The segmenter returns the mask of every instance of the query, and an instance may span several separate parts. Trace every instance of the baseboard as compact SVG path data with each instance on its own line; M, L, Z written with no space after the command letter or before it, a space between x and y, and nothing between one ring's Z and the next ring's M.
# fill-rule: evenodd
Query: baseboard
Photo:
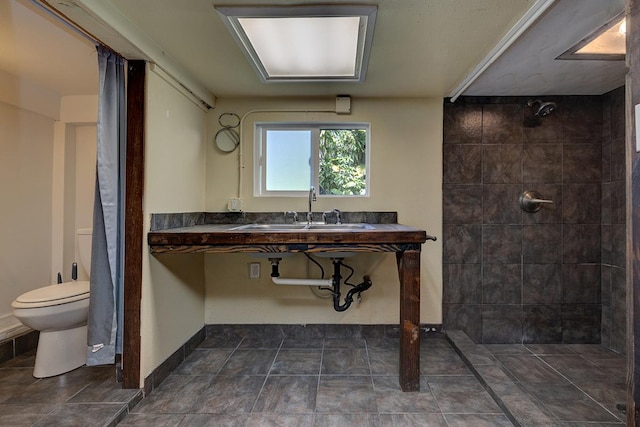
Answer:
M144 395L147 396L149 394L163 382L166 377L178 367L197 347L205 338L205 327L203 327L197 332L182 345L144 379Z
M23 331L22 334L0 341L0 363L3 363L13 359L21 355L36 349L38 344L39 332L28 329L27 331Z

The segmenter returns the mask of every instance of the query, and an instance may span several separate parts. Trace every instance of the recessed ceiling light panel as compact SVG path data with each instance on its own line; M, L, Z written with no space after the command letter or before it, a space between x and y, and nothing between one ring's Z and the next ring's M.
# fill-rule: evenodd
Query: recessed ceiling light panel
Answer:
M350 81L364 81L377 10L376 6L353 6L328 5L324 6L248 7L215 7L260 78L263 82Z

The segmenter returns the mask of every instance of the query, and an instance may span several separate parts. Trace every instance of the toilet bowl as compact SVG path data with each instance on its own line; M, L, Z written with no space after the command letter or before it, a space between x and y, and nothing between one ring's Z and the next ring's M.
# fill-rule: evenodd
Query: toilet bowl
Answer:
M64 283L42 287L22 294L12 302L13 315L25 325L32 329L40 331L33 376L37 378L44 378L62 374L70 371L86 364L87 340L87 321L89 309L90 281L73 281ZM91 229L80 229L77 233L79 251L81 263L87 273L90 273L91 239Z
M13 315L24 324L32 329L40 331L33 376L37 378L43 378L63 374L86 364L87 332L87 319L89 308L89 297L90 283L86 281L77 281L42 287L21 295L12 302Z

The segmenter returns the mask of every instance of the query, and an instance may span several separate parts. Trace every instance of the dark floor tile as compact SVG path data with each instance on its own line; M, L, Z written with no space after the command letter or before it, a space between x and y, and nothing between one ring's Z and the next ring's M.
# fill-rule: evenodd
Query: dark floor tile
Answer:
M370 374L369 362L368 361L366 349L336 348L324 348L322 360L322 375L366 375Z
M251 412L265 380L265 376L218 376L213 380L209 386L201 392L199 397L192 399L193 404L189 412L194 413L217 413L221 414L238 413L247 413Z
M423 384L420 391L407 393L402 391L399 385L398 376L378 376L373 378L374 384L376 402L379 413L436 413L440 412L438 405L427 384Z
M511 415L523 426L540 427L560 427L564 425L538 400L531 395L521 383L504 383L497 385L492 385L492 390L502 402L508 410Z
M30 351L20 355L10 360L5 362L1 366L0 364L1 368L26 368L28 367L33 368L35 364L35 351Z
M606 358L609 357L613 358L620 357L619 354L598 344L567 344L562 347L565 347L571 351L587 357L590 355L597 355L602 356Z
M371 372L372 375L397 375L399 372L399 350L389 350L369 349L368 353Z
M6 369L0 369L0 389L5 386L21 387L25 387L30 385L40 380L33 377L33 368L8 368ZM0 402L2 399L0 396Z
M323 413L347 413L352 412L373 413L377 412L375 397L372 381L370 376L321 376L316 401L316 412Z
M466 365L453 349L438 349L428 352L421 352L421 362L420 369L421 375L471 375L471 372Z
M13 392L11 396L4 401L4 403L63 403L65 402L87 386L87 382L77 381L68 381L61 376L43 379L25 387L21 387Z
M132 412L137 413L161 414L166 413L185 413L189 412L194 403L209 386L212 380L212 376L186 376L170 375L165 381L148 396L132 409Z
M141 391L137 389L123 389L122 384L115 381L115 379L109 379L105 380L92 382L69 400L68 403L127 403L133 400L136 395L142 395Z
M400 342L399 338L384 337L386 338L366 338L366 345L369 350L380 350L399 351ZM421 344L425 342L425 340L421 340Z
M182 427L245 427L250 415L246 414L186 414L177 426Z
M258 337L247 337L243 339L239 346L240 349L277 349L281 346L283 339L279 336L260 336Z
M611 375L607 372L599 368L582 357L578 355L551 355L549 356L541 356L542 360L574 383L579 385L592 382L601 383L613 381Z
M567 384L567 380L560 375L537 357L530 355L497 355L497 360L520 382L532 383L559 384L557 385Z
M322 355L322 349L281 349L276 357L269 375L319 375L320 371L320 366Z
M484 344L485 348L495 355L531 355L531 352L528 348L521 344Z
M233 349L239 346L242 340L242 337L234 336L213 336L206 338L203 342L199 344L198 348L229 348Z
M127 411L127 405L123 404L65 404L57 410L36 422L33 427L52 427L67 426L102 427L111 423L116 423L126 415Z
M316 395L319 377L317 376L272 376L267 379L264 385L252 412L285 413L289 414L302 413L314 413L316 402Z
M563 385L553 385L542 383L527 383L525 387L562 421L580 421L603 422L617 422L618 420L610 413L577 388L571 384Z
M571 349L571 345L561 344L525 344L526 347L536 355L562 354L576 354L576 351Z
M363 338L328 338L324 340L324 348L326 352L329 349L364 349L366 345L366 340Z
M444 416L449 427L465 427L469 426L480 427L502 427L513 426L510 420L503 414L445 414Z
M442 414L380 414L380 422L382 427L419 427L430 426L437 427L447 427L448 425Z
M289 338L285 338L282 343L281 349L301 348L308 349L323 349L323 338L310 338L306 339Z
M626 415L618 409L618 405L626 403L626 398L627 390L626 381L620 382L606 382L602 383L594 382L589 382L581 384L580 387L587 395L602 405L621 421L626 421Z
M177 375L215 375L224 365L233 351L232 349L225 349L209 348L205 349L201 348L194 351L187 357L173 373Z
M31 427L39 420L44 417L44 415L26 414L10 415L6 415L0 412L0 427Z
M239 349L234 351L218 374L223 375L266 375L271 367L277 352L277 349Z
M443 413L500 413L501 411L484 388L473 376L428 376L428 384L432 391L440 408Z
M173 427L178 426L185 417L183 414L157 414L153 413L147 414L130 413L117 425L120 427ZM194 424L185 424L190 426Z
M347 426L352 427L377 427L381 426L379 416L376 414L348 413L342 414L316 414L313 426L316 427L343 427Z
M314 417L313 414L252 414L247 417L246 423L243 425L246 427L301 427L312 426ZM217 427L222 424L216 424Z

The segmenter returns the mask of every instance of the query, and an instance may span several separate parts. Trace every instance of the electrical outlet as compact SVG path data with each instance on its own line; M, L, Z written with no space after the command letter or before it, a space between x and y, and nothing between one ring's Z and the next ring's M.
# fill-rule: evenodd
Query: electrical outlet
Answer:
M249 264L249 278L252 279L259 279L260 277L260 263L258 262L253 262Z
M241 212L242 210L242 199L238 198L230 198L228 201L228 210L232 212Z

